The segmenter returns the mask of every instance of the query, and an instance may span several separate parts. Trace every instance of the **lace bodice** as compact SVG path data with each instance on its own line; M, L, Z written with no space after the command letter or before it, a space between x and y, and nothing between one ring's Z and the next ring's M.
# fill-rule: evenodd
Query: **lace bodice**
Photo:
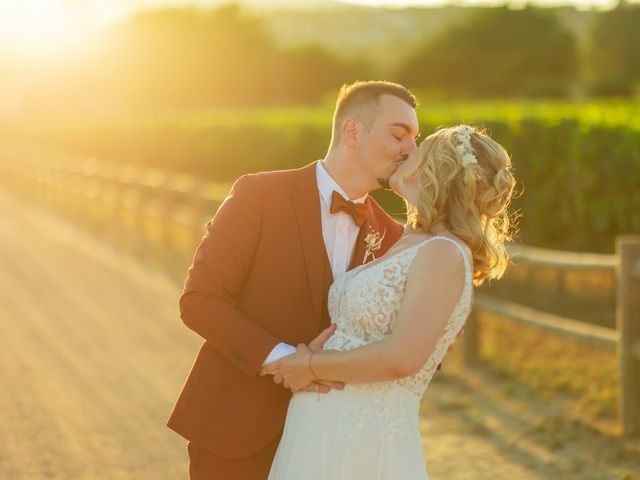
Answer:
M411 264L423 244L441 239L453 243L461 252L465 268L465 284L459 299L430 357L417 374L397 380L371 383L347 383L343 389L333 389L322 396L300 390L291 397L283 434L269 476L269 480L296 480L301 478L317 480L344 479L395 479L428 480L424 462L424 451L420 433L420 401L437 367L463 325L469 312L473 294L471 261L461 243L448 237L434 236L384 259L357 268L336 279L329 291L328 306L332 321L337 324L337 329L324 345L324 349L349 350L380 340L392 334L404 295L406 280Z
M363 265L347 272L333 283L329 291L328 306L332 322L337 324L337 329L330 339L324 344L324 349L349 350L373 342L378 341L391 334L394 327L402 300L407 275L411 264L422 245L438 239L450 242L460 250L464 261L465 271L465 284L461 295L432 354L419 372L411 376L394 381L421 398L439 364L462 327L470 311L473 291L471 263L465 251L457 241L445 236L433 236L376 263Z

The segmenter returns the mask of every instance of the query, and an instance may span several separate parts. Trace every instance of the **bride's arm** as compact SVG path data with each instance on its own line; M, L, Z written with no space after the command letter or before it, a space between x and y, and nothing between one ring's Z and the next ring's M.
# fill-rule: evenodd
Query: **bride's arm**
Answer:
M410 268L397 321L392 334L383 340L348 351L329 351L313 354L310 369L309 362L310 351L303 345L299 345L296 353L284 358L279 362L278 373L273 380L279 383L284 379L294 392L316 378L349 383L366 383L397 379L417 373L426 362L433 351L459 298L464 286L464 263L460 252L456 246L446 241L432 241L420 248Z

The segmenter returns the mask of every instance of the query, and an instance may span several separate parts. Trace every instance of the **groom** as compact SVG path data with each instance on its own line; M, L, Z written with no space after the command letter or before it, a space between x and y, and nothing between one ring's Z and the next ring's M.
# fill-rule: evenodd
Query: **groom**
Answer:
M331 145L325 159L299 169L251 174L239 178L212 220L206 224L206 234L197 249L180 300L181 317L185 324L205 339L167 425L188 440L190 479L266 480L281 435L291 392L259 374L261 367L295 351L295 344L307 343L318 352L332 333L327 307L327 293L333 279L362 263L383 255L399 238L404 228L385 213L367 193L380 187L388 188L388 179L414 149L418 128L415 97L402 86L387 82L359 82L342 88L335 107ZM342 386L325 382L310 385L307 390L322 392Z

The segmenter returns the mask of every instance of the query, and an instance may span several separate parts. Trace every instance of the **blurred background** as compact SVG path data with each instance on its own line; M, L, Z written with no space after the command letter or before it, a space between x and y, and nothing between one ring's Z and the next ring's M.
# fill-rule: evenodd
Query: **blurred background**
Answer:
M580 0L564 7L514 2L508 5L424 4L401 2L278 1L256 0L230 4L212 1L3 0L0 12L0 129L1 137L65 153L92 156L108 161L190 174L225 183L249 171L297 167L325 156L334 101L341 84L361 79L381 78L401 82L413 90L421 103L419 114L424 134L438 126L464 121L488 127L511 151L527 194L515 203L526 212L521 223L522 241L545 247L612 252L615 233L638 230L640 222L638 151L640 63L640 5ZM401 214L403 204L387 199L388 206ZM554 221L548 221L549 207L555 209Z
M0 429L0 478L185 478L186 454L182 441L162 426L201 340L180 324L176 302L195 248L233 180L247 172L301 167L326 155L334 103L341 85L358 80L383 79L403 83L417 95L422 138L438 127L463 122L485 127L512 155L519 186L512 208L519 217L513 266L505 279L481 290L461 347L454 350L424 399L425 456L434 478L465 478L469 468L478 474L473 478L640 478L640 286L639 239L622 235L640 233L640 3L608 0L469 1L203 0L0 0L0 336L7 343L0 356L0 408L7 420ZM372 193L400 221L405 213L402 202L389 191ZM461 468L455 454L469 457L468 469ZM142 445L131 450L127 437Z

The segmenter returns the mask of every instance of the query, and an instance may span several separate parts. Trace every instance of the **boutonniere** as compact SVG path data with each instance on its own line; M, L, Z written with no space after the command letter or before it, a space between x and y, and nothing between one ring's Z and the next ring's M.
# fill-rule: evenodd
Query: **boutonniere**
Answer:
M386 228L382 234L376 231L373 231L372 227L368 227L370 228L370 233L365 236L364 241L366 248L362 264L366 263L370 255L374 261L375 260L375 256L373 252L378 251L381 247L382 242L386 234Z

